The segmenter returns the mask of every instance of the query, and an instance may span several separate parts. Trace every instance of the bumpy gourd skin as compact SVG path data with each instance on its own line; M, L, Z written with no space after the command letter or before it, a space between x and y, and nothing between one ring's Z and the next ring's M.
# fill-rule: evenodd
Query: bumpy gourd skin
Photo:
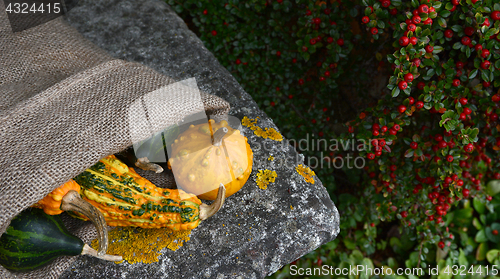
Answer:
M197 195L200 199L215 200L217 196L217 190L220 184L224 184L226 191L226 198L240 190L244 185L248 179L252 170L253 158L253 153L245 137L237 130L232 129L225 120L218 123L211 119L208 123L197 125L192 125L176 139L172 145L172 155L168 163L174 174L178 188ZM228 129L228 133L224 136L220 146L214 145L213 138L214 133L224 127Z
M32 207L43 209L46 214L51 215L57 215L62 213L61 206L62 200L65 195L71 190L78 192L82 189L80 187L75 181L71 180L59 187L54 190Z
M175 230L187 230L196 228L200 221L199 217L201 201L194 195L186 193L181 190L171 190L157 187L146 179L138 175L134 170L118 160L112 155L101 160L96 164L73 179L82 187L80 193L82 198L98 208L103 214L108 225L113 226L135 226L145 228L156 228L165 227ZM81 219L87 219L80 215Z

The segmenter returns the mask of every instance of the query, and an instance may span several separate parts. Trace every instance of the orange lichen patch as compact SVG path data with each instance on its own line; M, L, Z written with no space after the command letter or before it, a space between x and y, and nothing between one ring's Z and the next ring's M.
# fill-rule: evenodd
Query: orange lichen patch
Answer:
M275 171L267 170L268 169L264 170L259 170L259 172L257 175L257 179L256 181L259 188L264 190L267 189L268 184L271 183L275 182L275 177L276 179L277 175Z
M283 139L282 135L277 131L273 128L265 128L265 130L255 125L257 122L259 118L251 119L245 116L242 120L242 125L248 127L252 130L253 130L255 135L259 136L265 139L269 138L269 139L277 141L282 141Z
M296 171L302 176L305 178L306 182L313 184L315 183L314 178L311 176L315 176L315 172L310 169L310 168L301 164L296 167Z
M173 251L177 250L186 242L190 240L190 230L182 231L175 231L163 228L153 229L147 229L132 227L116 228L108 232L109 242L109 247L106 254L119 255L125 260L131 264L138 263L149 263L158 262L161 250L167 248ZM93 248L97 249L98 245L97 238L90 243Z

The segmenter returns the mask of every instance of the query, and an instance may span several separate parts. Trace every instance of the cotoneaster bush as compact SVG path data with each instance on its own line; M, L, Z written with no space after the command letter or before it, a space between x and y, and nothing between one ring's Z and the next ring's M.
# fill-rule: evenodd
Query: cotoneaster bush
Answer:
M500 82L499 39L500 1L483 0L419 1L384 0L328 1L283 0L221 1L167 0L169 4L179 13L220 61L273 119L287 138L298 140L310 134L310 139L362 139L368 144L358 148L354 155L366 158L366 167L358 170L345 165L342 169L316 168L315 172L327 188L341 213L341 232L338 238L299 260L297 264L304 267L323 264L335 266L358 263L396 267L413 267L439 263L491 264L495 259L491 249L498 248L498 242L472 241L493 222L482 216L494 213L500 199L494 195L500 191L495 181L500 179L499 91ZM300 150L304 155L329 161L347 152L321 150ZM286 276L287 267L275 276ZM482 218L480 227L474 218Z

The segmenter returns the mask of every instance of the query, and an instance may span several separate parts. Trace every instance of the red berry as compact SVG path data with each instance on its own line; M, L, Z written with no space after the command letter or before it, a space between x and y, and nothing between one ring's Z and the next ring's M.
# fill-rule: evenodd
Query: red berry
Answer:
M372 35L376 35L378 33L378 29L376 27L372 27L370 31Z
M305 14L305 15L309 16L313 13L309 10L307 10Z
M440 241L438 244L438 247L441 249L443 249L445 246L444 242Z
M432 53L434 49L433 46L428 45L425 47L425 51L428 53Z
M315 45L316 44L316 40L317 39L314 38L310 39L309 43L312 45Z
M325 10L324 8L324 12L327 16L328 15L331 13L331 9L327 8Z
M371 223L370 225L371 227L375 227L375 223Z
M445 29L444 36L447 38L452 38L454 33L453 32L452 30L448 29L446 31Z
M292 63L296 63L297 61L296 57L295 59L294 57L292 60Z
M462 191L464 197L468 197L470 192L468 189L464 189L463 192Z
M396 135L397 133L397 131L391 128L389 131L390 135Z
M451 3L455 6L459 5L460 3L459 4L460 0L452 0Z
M423 108L424 104L422 101L417 101L415 105L416 108L419 109Z
M402 105L401 104L398 108L398 112L400 113L404 113L406 110L406 106Z
M207 9L206 11L205 9L203 12L204 15L207 15L208 13Z
M409 40L410 44L415 45L418 43L418 39L415 37L411 37Z
M318 136L323 137L324 134L321 130L319 133L318 131Z
M319 81L321 81L321 82L325 80L325 77L321 76L319 77Z
M447 143L444 141L440 141L438 144L439 148L441 148L442 149L447 147Z
M321 19L319 18L315 18L311 21L315 24L318 25L321 23Z
M461 187L461 185L462 187L464 183L462 179L459 179L457 182L457 186Z
M481 57L484 58L488 57L490 55L490 51L487 49L482 49L481 53Z
M494 102L499 102L500 100L500 95L498 94L496 94L492 96L491 100Z
M361 20L363 24L367 24L370 20L368 16L363 16Z
M381 148L382 147L386 145L386 143L384 139L380 139L379 141L378 139L378 144ZM385 127L384 125L383 127Z
M490 82L484 81L482 83L483 87L488 87L492 84Z
M474 34L475 30L473 27L467 27L464 29L464 33L468 36L472 36Z
M462 61L458 61L457 63L456 61L456 68L458 69L462 69L464 67L464 63Z
M410 147L410 148L415 149L419 148L418 147L418 143L416 142L411 142Z
M423 24L428 25L432 25L432 21L433 22L431 18L427 18L423 23Z
M302 46L302 50L303 52L307 52L308 51L308 47L304 46Z
M329 43L329 44L333 42L335 40L331 37L328 37L327 39L327 43Z
M288 97L290 99L294 98L292 97L294 96L290 94Z
M390 0L382 0L381 5L383 6L381 7L388 8L390 6L391 2Z
M490 26L490 22L488 18L487 17L483 20L485 21L481 24L481 26L485 26L489 27Z
M413 32L416 30L416 25L414 24L410 24L407 26L407 30Z
M421 63L421 60L417 58L415 58L410 61L412 61L412 65L413 64L417 67L419 67Z
M406 81L400 81L398 85L398 86L400 90L405 90L408 86Z
M413 16L412 18L412 22L415 24L417 24L421 23L421 19L420 16Z
M399 40L399 44L402 46L407 46L409 43L409 38L405 36L401 37Z
M493 20L500 20L500 11L494 11L490 14L492 15L490 15Z
M491 201L493 198L490 196L489 195L486 199L489 201Z
M468 100L467 99L463 97L464 98L460 98L459 101L464 107L468 102Z
M399 131L400 129L400 125L396 124L394 124L392 128L393 129L396 131Z
M465 107L463 111L466 115L470 115L472 112L472 110L470 108L466 107Z
M414 74L408 73L404 75L404 78L406 82L412 82L414 78L413 75Z
M236 62L237 65L241 64L241 60L239 59L237 59Z
M451 12L455 11L457 7L457 5L455 5L451 8L453 9L448 10Z
M482 62L481 61L480 67L481 65L481 68L486 70L487 69L490 67L491 63L487 60L486 60Z
M429 7L425 4L421 4L423 5L420 5L418 9L419 13L428 13L429 11Z
M426 84L425 83L421 81L421 82L418 83L417 86L418 89L423 90Z
M325 71L324 75L327 77L331 76L330 75L330 71Z
M408 216L408 215L407 211L405 211L401 212L402 219L403 218L409 217Z
M275 102L271 101L270 104L270 105L274 107L275 106Z
M462 36L461 43L464 45L469 45L471 42L470 38L466 36L464 36L463 38Z
M343 46L344 44L344 40L341 38L337 40L337 44L340 46Z
M214 31L211 31L212 36L216 36L217 35L217 31L216 30L212 30Z
M388 132L386 131L388 130L387 125L386 127L385 125L381 127L380 130L382 133Z
M375 158L375 154L373 153L368 153L367 156L368 159L373 160Z
M460 80L458 79L454 79L452 83L453 86L456 87L460 86Z
M446 158L446 159L448 162L452 162L454 159L452 155L448 155Z
M413 97L409 97L408 99L409 101L409 105L413 105L414 103L414 98Z
M494 229L496 230L492 230L492 234L494 235L498 235L499 231L498 233L498 230Z
M303 85L304 84L304 80L303 79L299 79L298 81L299 85Z

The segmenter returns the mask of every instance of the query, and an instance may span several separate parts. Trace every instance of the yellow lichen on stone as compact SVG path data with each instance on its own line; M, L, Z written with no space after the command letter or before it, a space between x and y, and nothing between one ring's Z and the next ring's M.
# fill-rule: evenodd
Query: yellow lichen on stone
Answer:
M167 248L174 251L183 246L183 243L190 240L190 230L184 231L173 231L165 228L153 229L148 229L129 227L114 229L108 232L109 242L109 247L106 254L119 255L125 260L131 264L138 263L151 263L160 261L158 258L161 254L161 250ZM98 246L98 241L96 239L92 241L91 246L96 250Z
M242 120L242 125L248 127L255 132L254 133L254 134L265 139L269 138L269 139L277 141L282 141L283 139L282 135L277 131L273 128L265 128L265 130L255 125L260 117L258 117L255 119L251 119L245 116Z
M274 159L274 157L273 156L269 156L268 159L269 161L273 161Z
M264 170L259 170L259 172L257 175L257 179L256 181L259 188L264 190L267 189L268 184L271 183L275 182L275 177L276 179L277 175L275 171L267 170L268 169Z
M310 169L310 168L301 164L296 167L296 171L302 176L305 178L306 182L313 184L315 183L313 176L315 175L315 172Z
M291 205L290 204L290 209L293 210L294 210L293 206Z

